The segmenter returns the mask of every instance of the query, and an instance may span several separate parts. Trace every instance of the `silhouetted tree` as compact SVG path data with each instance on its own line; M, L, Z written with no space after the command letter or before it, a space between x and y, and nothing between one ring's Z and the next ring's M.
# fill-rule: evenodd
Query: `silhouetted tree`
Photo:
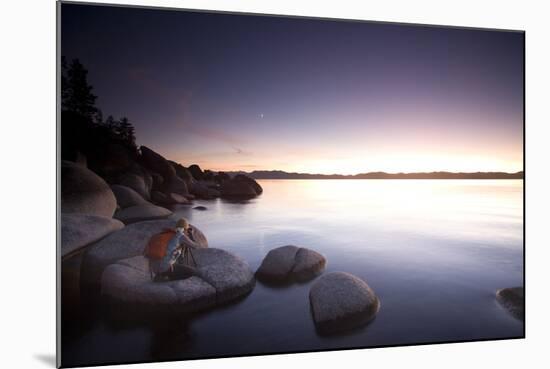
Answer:
M62 73L61 78L61 100L62 104L61 121L61 137L62 159L75 160L80 154L84 154L87 159L88 167L105 178L112 174L113 168L121 168L122 163L127 163L135 160L137 153L135 130L133 126L125 116L119 120L110 115L104 120L101 111L96 105L97 96L92 93L93 89L87 80L88 72L76 58L69 65L63 56L61 62Z
M87 78L88 72L78 59L74 59L68 69L65 58L62 58L62 110L69 111L78 114L93 121L97 119L97 115L99 110L95 105L97 96L92 93L93 88L88 82Z
M121 140L128 146L132 147L136 147L135 140L135 130L133 126L126 117L124 117L119 121L118 130L118 134Z

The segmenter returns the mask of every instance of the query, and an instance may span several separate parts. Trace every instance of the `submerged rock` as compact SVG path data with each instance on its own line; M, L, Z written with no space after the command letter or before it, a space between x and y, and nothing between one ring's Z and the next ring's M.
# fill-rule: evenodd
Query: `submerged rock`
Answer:
M496 292L496 298L499 303L512 315L516 318L523 321L525 316L524 309L524 291L523 287L515 287L513 288L507 288L501 289Z
M194 207L193 208L193 209L203 211L207 210L208 209L204 206L196 206Z
M291 245L287 245L269 251L256 272L258 279L264 282L273 283L280 283L296 281L305 281L311 279L321 273L324 269L326 264L326 260L324 256L312 250Z
M322 333L332 333L355 328L363 325L371 321L378 312L380 304L378 299L374 292L366 282L355 276L348 273L340 272L333 272L320 277L313 285L310 290L309 296L312 315L317 328Z
M146 204L148 203L141 195L131 188L121 185L112 185L111 188L116 198L118 206L123 209L131 206L138 205Z
M196 265L194 275L186 279L162 282L152 282L148 262L144 256L138 256L118 261L106 267L101 280L101 295L111 303L130 305L134 309L157 312L162 311L181 313L195 312L225 303L249 293L254 288L254 277L252 272L245 262L229 252L218 249L204 249L192 250Z
M64 257L71 253L99 240L109 234L124 227L124 224L118 220L111 218L86 214L70 213L61 215L61 255Z
M122 209L118 211L114 214L114 218L118 219L126 224L138 222L146 220L159 219L165 218L173 214L171 211L165 208L151 204L152 203L144 203L146 204L136 205Z
M111 264L123 259L126 259L141 255L151 236L158 233L167 228L173 228L175 225L175 221L170 219L145 221L128 225L119 231L114 232L88 248L82 260L82 281L85 289L95 291L98 287L102 272L107 265ZM207 240L203 233L196 227L192 225L192 234L194 239L200 247L207 248L208 244Z
M80 165L67 161L63 161L61 167L61 213L78 213L89 214L107 217L112 217L116 208L116 200L112 191L106 182L100 177L90 170Z

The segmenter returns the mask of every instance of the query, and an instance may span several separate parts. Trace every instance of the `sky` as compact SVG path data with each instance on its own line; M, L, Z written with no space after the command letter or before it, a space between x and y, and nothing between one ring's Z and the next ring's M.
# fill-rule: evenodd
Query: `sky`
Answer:
M69 4L62 4L61 53L69 59L78 58L89 71L89 78L104 116L128 117L135 127L138 145L144 145L185 166L195 163L206 169L227 171L282 170L291 172L353 174L376 171L395 172L451 171L456 172L494 171L514 172L523 170L523 33L361 22L209 13Z

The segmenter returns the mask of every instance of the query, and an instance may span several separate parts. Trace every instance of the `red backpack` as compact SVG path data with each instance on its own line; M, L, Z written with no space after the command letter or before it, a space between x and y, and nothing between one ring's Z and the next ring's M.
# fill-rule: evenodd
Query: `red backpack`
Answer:
M168 244L173 237L176 233L175 230L169 229L165 229L159 233L152 236L149 240L144 250L144 256L150 259L162 259L166 254Z

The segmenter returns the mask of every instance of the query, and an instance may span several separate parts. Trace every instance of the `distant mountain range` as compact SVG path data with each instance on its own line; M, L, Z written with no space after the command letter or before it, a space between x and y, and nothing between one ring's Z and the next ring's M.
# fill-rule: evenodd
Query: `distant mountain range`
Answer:
M362 173L354 175L349 175L329 174L331 175L288 172L277 170L257 170L259 171L245 172L244 171L226 172L231 175L244 174L256 179L524 179L524 171L514 173L498 172L429 172L407 173L394 173L376 172Z

